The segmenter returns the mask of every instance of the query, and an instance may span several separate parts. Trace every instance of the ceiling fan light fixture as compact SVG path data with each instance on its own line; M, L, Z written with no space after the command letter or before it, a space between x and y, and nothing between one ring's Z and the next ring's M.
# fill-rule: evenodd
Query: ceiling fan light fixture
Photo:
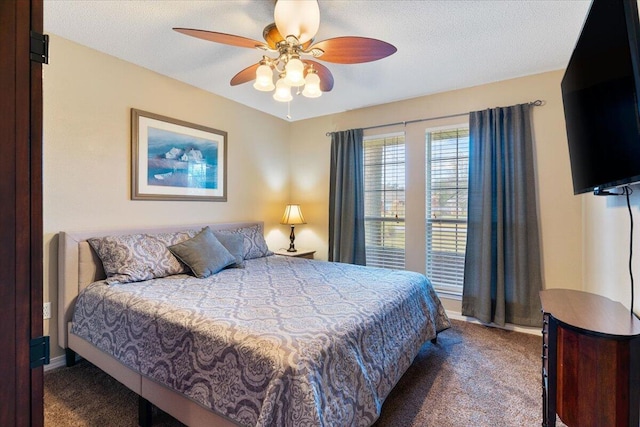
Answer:
M299 43L303 44L314 38L319 28L320 18L319 8L317 0L277 0L274 11L274 18L276 26L281 35L286 38L287 36L292 35L298 39Z
M273 83L273 73L271 67L265 64L261 64L256 70L256 78L255 82L253 86L256 90L268 92L273 90L275 87Z
M308 98L316 98L333 89L335 80L329 69L321 63L307 58L310 56L321 61L342 64L355 64L375 61L393 55L398 50L392 45L383 41L366 37L351 36L337 37L317 42L314 39L319 28L320 19L318 0L274 0L274 23L268 24L263 30L263 42L240 36L220 32L189 28L173 28L178 32L193 37L227 45L260 50L267 52L260 61L249 66L234 75L230 82L232 87L255 79L253 86L257 91L273 92L272 96L278 102L289 102L293 99L291 91L292 86L296 88L296 95L301 94ZM279 76L274 86L275 76Z
M275 86L275 91L273 95L273 99L280 102L288 102L292 100L291 87L286 83L285 78L281 75Z
M286 75L285 79L288 84L293 87L297 87L301 86L305 84L304 71L304 65L302 61L298 58L292 57L287 63L285 67Z
M302 93L302 95L308 98L316 98L321 96L322 92L320 88L320 79L316 71L312 69L307 75L305 80L306 82L305 87Z

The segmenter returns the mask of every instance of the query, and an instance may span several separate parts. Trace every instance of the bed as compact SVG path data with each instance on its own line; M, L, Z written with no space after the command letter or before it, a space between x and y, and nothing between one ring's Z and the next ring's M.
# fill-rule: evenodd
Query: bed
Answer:
M412 362L422 345L450 326L444 310L428 280L422 274L273 255L265 247L261 223L202 224L149 229L60 232L59 241L59 342L67 352L67 364L73 363L76 353L106 372L140 396L140 425L150 424L152 404L189 426L279 425L288 426L372 425L378 417L385 398ZM163 277L108 284L104 266L111 268L111 262L95 244L106 236L117 239L134 235L161 236L190 232L182 241L193 239L207 228L216 233L244 235L244 260L205 278L197 278L188 270ZM255 231L248 239L246 229Z

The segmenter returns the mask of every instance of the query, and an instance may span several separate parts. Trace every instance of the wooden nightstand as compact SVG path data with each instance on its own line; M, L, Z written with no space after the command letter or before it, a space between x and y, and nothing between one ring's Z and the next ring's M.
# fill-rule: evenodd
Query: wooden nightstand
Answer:
M285 249L280 249L272 252L276 253L275 254L284 256L297 257L309 259L314 259L315 250L303 249L299 249L295 252L289 252Z

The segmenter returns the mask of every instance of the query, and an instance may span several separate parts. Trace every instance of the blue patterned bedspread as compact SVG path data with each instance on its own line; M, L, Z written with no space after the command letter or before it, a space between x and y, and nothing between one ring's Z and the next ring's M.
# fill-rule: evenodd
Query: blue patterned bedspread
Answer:
M246 268L227 269L206 279L181 275L135 283L111 285L96 281L78 296L73 321L72 333L88 341L136 371L243 425L276 426L368 426L378 418L384 400L425 342L451 325L429 281L422 274L279 256L270 256L246 261Z

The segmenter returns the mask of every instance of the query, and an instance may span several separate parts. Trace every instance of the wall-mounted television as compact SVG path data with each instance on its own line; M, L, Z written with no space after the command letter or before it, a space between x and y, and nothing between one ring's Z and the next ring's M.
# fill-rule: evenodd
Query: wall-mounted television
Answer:
M640 115L639 111L640 59L639 43L640 39L640 25L636 0L593 0L588 14L564 75L561 85L569 148L574 194L592 191L596 194L606 194L607 189L640 181Z

